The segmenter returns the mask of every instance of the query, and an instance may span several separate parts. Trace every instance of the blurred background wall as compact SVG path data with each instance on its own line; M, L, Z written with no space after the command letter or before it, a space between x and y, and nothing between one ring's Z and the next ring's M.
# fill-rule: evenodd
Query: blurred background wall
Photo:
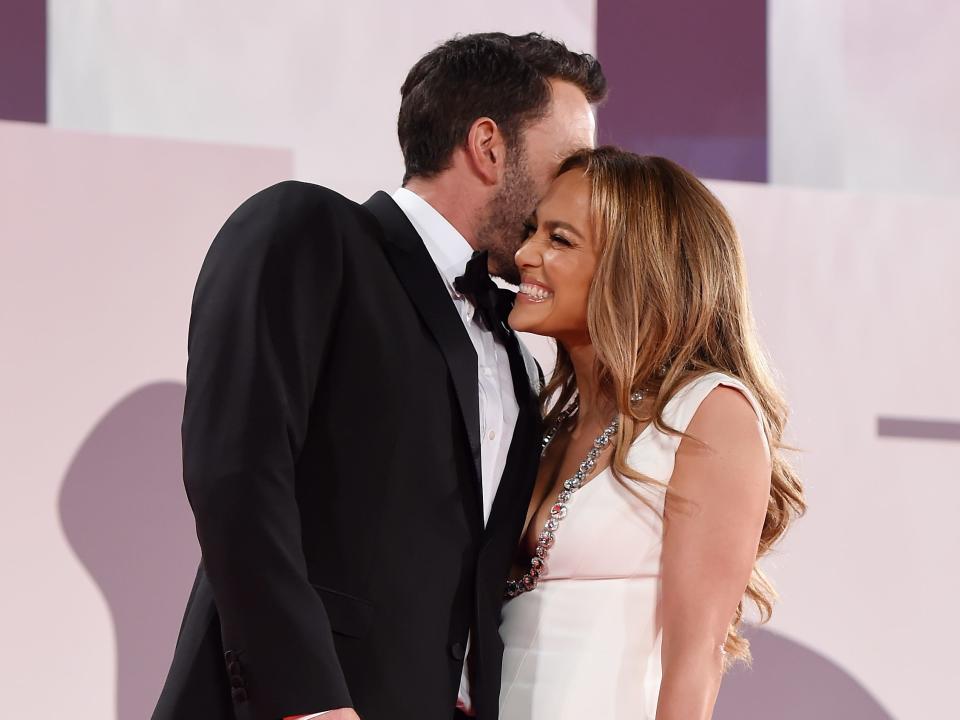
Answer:
M190 294L206 247L232 208L258 189L289 176L330 186L357 200L398 185L403 169L394 133L400 83L416 58L456 32L538 30L600 57L611 83L611 97L599 114L600 138L640 152L669 155L704 176L733 213L745 244L757 320L794 411L790 435L812 508L766 565L783 596L770 625L751 630L755 668L734 670L725 682L715 717L729 720L836 718L924 720L955 716L960 578L960 392L953 368L960 353L960 237L960 85L959 6L947 0L753 0L652 2L492 0L481 7L421 0L403 3L276 1L0 0L0 473L4 502L0 504L1 715L136 719L148 717L168 665L198 553L179 473L179 427ZM530 339L545 364L552 362L548 344Z

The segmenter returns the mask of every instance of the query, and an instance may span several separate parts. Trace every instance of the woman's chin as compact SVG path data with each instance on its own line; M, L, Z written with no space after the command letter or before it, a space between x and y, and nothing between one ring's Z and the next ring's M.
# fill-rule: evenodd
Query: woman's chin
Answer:
M508 318L508 324L514 331L546 336L550 336L545 323L538 318L532 317L533 313L527 312L524 308L514 307Z

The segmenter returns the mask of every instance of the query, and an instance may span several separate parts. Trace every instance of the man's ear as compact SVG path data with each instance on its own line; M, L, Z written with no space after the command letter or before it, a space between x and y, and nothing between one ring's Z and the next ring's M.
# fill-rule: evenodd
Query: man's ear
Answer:
M473 122L469 130L465 149L470 165L478 176L488 185L496 185L502 177L505 169L506 153L505 140L500 129L495 121L487 117L482 117Z

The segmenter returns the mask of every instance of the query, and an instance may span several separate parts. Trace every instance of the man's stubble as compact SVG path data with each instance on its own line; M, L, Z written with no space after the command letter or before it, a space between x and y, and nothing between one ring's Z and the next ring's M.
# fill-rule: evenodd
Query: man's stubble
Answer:
M509 152L504 182L493 198L481 212L482 217L477 234L479 249L488 251L490 273L512 284L519 285L520 274L516 265L514 256L524 241L524 223L536 207L539 199L534 182L530 176L525 149L518 147Z

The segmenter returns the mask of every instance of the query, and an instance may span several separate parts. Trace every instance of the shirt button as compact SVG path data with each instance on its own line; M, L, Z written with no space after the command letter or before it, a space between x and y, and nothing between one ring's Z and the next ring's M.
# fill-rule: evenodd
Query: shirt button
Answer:
M488 434L488 437L491 441L495 439L496 434L494 430L490 430Z

